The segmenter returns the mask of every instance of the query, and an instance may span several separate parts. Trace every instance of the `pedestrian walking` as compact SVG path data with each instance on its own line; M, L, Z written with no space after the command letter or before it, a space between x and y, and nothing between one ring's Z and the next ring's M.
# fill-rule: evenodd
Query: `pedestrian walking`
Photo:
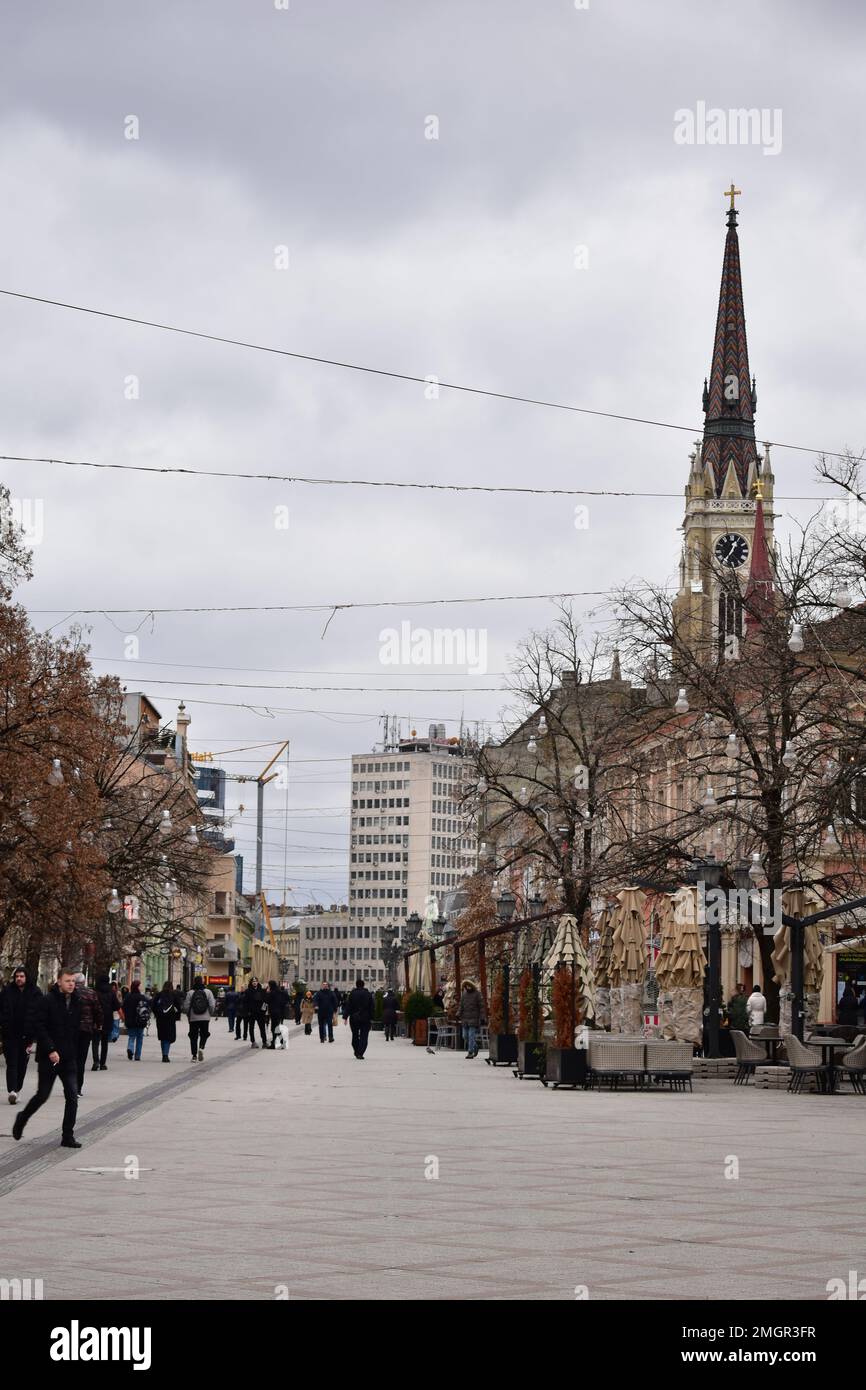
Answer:
M283 1024L288 1004L288 996L285 990L280 987L276 981L270 980L268 989L266 1002L271 1031L271 1050L275 1050L278 1031Z
M304 996L301 1004L300 1013L300 1021L303 1023L305 1035L309 1036L312 1032L312 1024L315 1014L315 1007L312 992L308 990Z
M462 987L461 996L457 1017L462 1024L467 1047L466 1059L472 1059L478 1056L477 1036L479 1028L483 1020L483 1002L481 994L472 981L466 980Z
M6 1067L6 1083L9 1103L14 1105L22 1089L34 1040L31 1028L31 1020L36 1001L41 997L41 992L28 978L25 968L21 966L14 969L10 980L0 994L0 1034L2 1038Z
M82 1145L73 1137L77 1114L78 1088L77 1084L78 1046L82 1001L76 990L75 972L71 967L61 966L55 983L45 995L34 1000L30 1023L36 1040L38 1079L37 1091L25 1107L16 1117L12 1131L15 1141L20 1140L28 1120L47 1100L59 1075L63 1087L65 1100L62 1128L61 1146L78 1149Z
M253 977L246 991L245 1012L248 1022L250 1040L252 1048L258 1047L255 1038L256 1027L259 1028L262 1049L267 1047L267 1019L268 1015L266 993L257 978Z
M354 1055L359 1060L363 1061L374 1011L374 997L366 988L364 978L358 975L354 989L350 994L347 1002L349 1022L351 1030Z
M766 1016L767 1002L760 988L757 984L748 997L747 1004L747 1011L750 1030L755 1027L763 1025Z
M102 1029L102 1009L97 993L86 985L86 976L81 972L77 972L75 977L76 981L76 990L81 1001L81 1013L77 1063L78 1095L82 1096L85 1070L88 1057L91 1051L92 1042L96 1038L97 1046Z
M160 1043L163 1063L170 1063L170 1047L176 1040L176 1026L180 1013L176 1003L175 992L170 983L166 981L154 1002L154 1013L158 1039Z
M179 1015L181 1014L187 991L179 985L174 988L175 1000Z
M202 976L195 976L193 983L193 987L186 996L182 1011L187 1014L189 1019L189 1038L193 1062L204 1062L204 1051L209 1034L210 1019L214 1016L216 1006L212 992L203 986Z
M236 1011L238 996L235 990L232 988L226 992L224 1001L225 1013L228 1023L229 1034L235 1031L235 1025Z
M248 1040L248 1019L246 1013L246 991L242 988L237 991L235 1022L235 1039L239 1041L243 1028L243 1041Z
M399 1001L395 992L389 988L384 992L382 1005L383 1009L382 1015L385 1041L394 1040L396 1033L397 1014L399 1007Z
M119 1002L114 988L111 984L107 975L102 975L96 978L95 991L98 998L102 1017L102 1023L99 1032L92 1035L91 1045L92 1051L92 1071L107 1069L107 1058L108 1046L115 1022L115 1016L119 1009Z
M139 981L134 979L123 1002L123 1013L127 1031L127 1055L129 1060L141 1061L144 1032L150 1021L151 1013L150 1001L141 991Z
M303 995L300 989L294 989L292 1004L294 1014L295 1024L298 1025L302 1022L301 1015L303 1000Z
M324 1044L326 1040L330 1043L334 1043L333 1020L337 1007L337 1000L327 981L323 981L321 986L314 1000L316 1004L320 1042Z

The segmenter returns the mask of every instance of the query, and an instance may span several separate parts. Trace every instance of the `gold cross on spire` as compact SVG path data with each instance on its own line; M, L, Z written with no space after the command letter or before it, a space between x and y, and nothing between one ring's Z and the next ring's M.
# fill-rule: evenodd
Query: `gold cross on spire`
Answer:
M730 189L724 191L724 196L728 196L730 199L730 210L735 211L735 196L741 196L741 190L735 188L733 181L730 188Z

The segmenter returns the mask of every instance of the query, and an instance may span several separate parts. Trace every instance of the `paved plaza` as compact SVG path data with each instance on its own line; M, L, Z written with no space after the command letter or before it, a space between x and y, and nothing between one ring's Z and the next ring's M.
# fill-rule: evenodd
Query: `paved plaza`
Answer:
M390 1044L374 1033L365 1062L354 1060L345 1026L331 1046L293 1030L287 1052L253 1051L216 1022L204 1065L190 1064L185 1039L178 1039L171 1068L161 1065L156 1040L147 1038L143 1063L128 1063L123 1040L111 1047L108 1073L87 1074L77 1132L85 1147L71 1153L59 1148L60 1086L17 1144L10 1138L15 1109L7 1107L0 1120L0 1189L3 1277L43 1278L45 1299L574 1299L584 1287L589 1299L827 1299L826 1281L866 1267L860 1208L865 1102L858 1096L791 1096L718 1081L696 1083L693 1095L555 1091L456 1053L429 1054L400 1039Z

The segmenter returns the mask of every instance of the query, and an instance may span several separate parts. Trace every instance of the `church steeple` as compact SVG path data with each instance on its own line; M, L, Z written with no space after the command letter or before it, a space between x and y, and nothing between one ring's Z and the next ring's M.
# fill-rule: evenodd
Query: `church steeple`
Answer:
M754 418L757 401L754 379L750 377L737 228L737 212L734 201L739 192L732 184L726 195L730 200L719 300L710 377L704 383L703 405L705 420L702 458L708 483L717 498L734 491L746 499L759 471L755 441Z

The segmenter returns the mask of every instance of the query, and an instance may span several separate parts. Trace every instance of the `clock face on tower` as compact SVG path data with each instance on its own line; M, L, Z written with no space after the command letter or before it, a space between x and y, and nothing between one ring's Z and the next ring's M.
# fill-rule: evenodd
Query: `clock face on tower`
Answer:
M738 568L743 565L748 555L749 549L747 540L740 534L733 532L729 532L719 538L715 543L714 552L716 559L722 564L732 568Z

